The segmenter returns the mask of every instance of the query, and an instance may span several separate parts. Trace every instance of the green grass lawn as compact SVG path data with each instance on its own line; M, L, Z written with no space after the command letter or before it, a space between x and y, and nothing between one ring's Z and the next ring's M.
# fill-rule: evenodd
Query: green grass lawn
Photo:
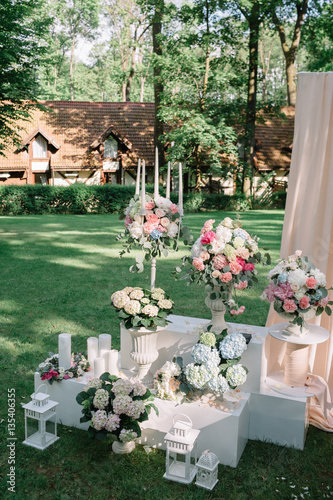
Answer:
M331 498L331 435L310 427L304 452L259 442L249 441L236 470L225 466L219 466L219 483L211 493L198 489L195 485L185 486L164 480L165 464L165 452L153 450L148 454L139 446L129 456L117 456L113 454L109 443L91 440L86 432L63 426L59 427L60 440L43 452L22 446L24 435L24 418L20 403L28 400L33 388L33 374L38 364L48 356L49 351L57 352L58 334L64 332L72 333L72 350L85 352L87 337L104 333L112 333L113 347L120 348L119 321L110 305L110 294L126 285L150 287L150 270L147 265L143 274L130 274L128 270L133 260L132 254L120 260L117 256L122 244L114 239L123 227L116 215L51 216L0 217L1 284L0 291L0 362L2 405L0 409L1 449L0 470L2 498L10 498L6 483L9 470L7 442L7 388L16 388L16 497L20 499L74 499L78 498L109 499L182 499L213 498L220 499ZM167 290L175 301L175 314L210 318L210 313L204 304L205 292L201 287L187 287L183 281L174 282L171 272L186 252L182 245L180 251L157 262L157 285ZM244 213L243 221L246 231L260 236L262 247L269 247L273 262L278 258L284 214L280 211L253 211ZM239 293L239 302L247 307L245 313L235 320L243 323L264 325L269 305L259 299L265 284L266 267L259 272L259 284L251 290ZM205 220L211 218L218 220L236 214L216 212L186 215L185 224L190 226L196 239Z

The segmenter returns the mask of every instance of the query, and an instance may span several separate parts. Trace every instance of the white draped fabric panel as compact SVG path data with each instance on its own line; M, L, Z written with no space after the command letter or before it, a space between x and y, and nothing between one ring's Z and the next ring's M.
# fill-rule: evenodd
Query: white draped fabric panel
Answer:
M281 247L281 258L285 258L298 250L302 250L303 255L311 256L316 266L326 275L328 288L333 285L333 72L327 73L299 73L298 78L297 99L296 103L294 136L285 215ZM333 317L328 317L325 313L309 322L319 324L330 332L330 339L313 350L310 356L310 365L313 373L322 377L328 384L333 396L333 366L332 362L333 344ZM268 372L283 368L284 346L281 342L268 339L265 351ZM282 321L275 311L271 308L266 325L269 326ZM326 399L326 417L330 407L331 399L328 391ZM333 292L329 294L332 301Z

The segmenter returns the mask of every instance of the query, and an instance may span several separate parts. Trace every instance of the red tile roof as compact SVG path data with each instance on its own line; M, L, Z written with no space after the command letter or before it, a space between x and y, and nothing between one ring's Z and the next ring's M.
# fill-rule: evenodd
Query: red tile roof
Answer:
M24 122L20 123L26 130L21 133L22 143L26 140L35 129L39 127L52 140L59 145L59 150L52 155L52 167L62 169L86 167L99 164L99 156L97 152L91 151L90 146L103 135L110 127L114 127L125 145L133 145L132 150L127 153L131 164L136 166L138 157L145 159L147 166L152 166L154 162L154 103L137 103L127 102L123 103L99 102L50 101L42 102L51 112L34 111L32 121L28 123ZM27 152L9 151L6 158L0 158L0 169L23 169L29 165L29 157Z

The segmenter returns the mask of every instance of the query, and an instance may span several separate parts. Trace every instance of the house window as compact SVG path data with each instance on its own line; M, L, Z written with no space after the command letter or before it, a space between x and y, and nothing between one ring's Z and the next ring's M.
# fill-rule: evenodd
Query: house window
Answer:
M32 144L33 158L47 158L47 141L41 135L37 135L35 139Z
M118 154L118 144L116 140L111 136L110 136L105 140L104 145L104 158L116 158Z

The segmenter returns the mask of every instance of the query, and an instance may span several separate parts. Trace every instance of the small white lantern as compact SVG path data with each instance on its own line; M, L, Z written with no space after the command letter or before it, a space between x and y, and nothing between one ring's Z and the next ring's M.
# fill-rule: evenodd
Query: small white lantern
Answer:
M22 443L38 449L43 450L59 439L57 436L57 425L56 406L60 403L49 400L49 394L37 391L31 395L31 400L29 403L22 405L25 412L25 439ZM44 386L46 390L46 385L42 384L37 390Z
M176 414L173 418L173 426L169 432L165 435L164 440L166 444L166 472L163 477L174 481L186 484L191 483L195 476L197 470L195 464L197 460L197 444L196 442L200 431L192 428L192 421L187 415L181 414ZM182 417L186 417L187 421L182 420Z
M210 490L212 490L218 481L217 477L218 473L218 467L219 461L217 456L213 453L206 449L202 454L199 460L196 465L197 467L196 485L204 488Z

